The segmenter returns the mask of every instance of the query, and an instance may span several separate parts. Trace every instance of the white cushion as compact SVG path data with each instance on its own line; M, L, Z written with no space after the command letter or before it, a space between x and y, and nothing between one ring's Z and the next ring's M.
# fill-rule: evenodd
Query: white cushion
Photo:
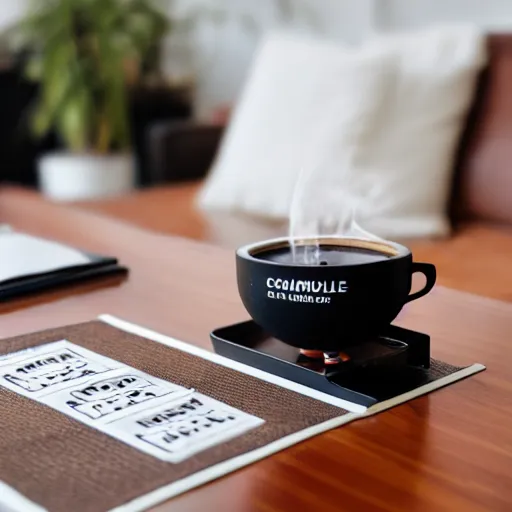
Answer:
M297 39L292 35L273 34L266 39L259 51L209 177L199 197L200 205L206 208L245 212L276 219L287 218L296 181L301 169L308 167L320 155L333 152L342 160L347 149L360 147L371 137L373 129L380 124L377 118L383 104L382 100L391 82L389 62L378 49L361 54L345 47L321 41Z
M374 187L370 198L359 203L358 218L365 228L374 233L391 238L449 234L450 226L447 211L453 175L454 158L467 113L472 103L477 76L486 62L485 37L474 27L461 25L431 27L421 32L376 38L368 46L385 47L399 57L397 81L386 104L385 122L367 149L365 168Z
M262 46L212 171L200 196L200 204L206 208L244 212L276 219L287 219L291 210L294 217L291 233L298 236L318 232L326 234L347 227L351 212L355 209L357 221L367 230L386 239L447 234L450 227L446 213L455 149L472 97L476 77L485 62L484 39L478 31L466 26L444 26L413 33L377 38L357 51L325 43L280 36L270 37ZM302 177L296 188L297 178L302 170Z

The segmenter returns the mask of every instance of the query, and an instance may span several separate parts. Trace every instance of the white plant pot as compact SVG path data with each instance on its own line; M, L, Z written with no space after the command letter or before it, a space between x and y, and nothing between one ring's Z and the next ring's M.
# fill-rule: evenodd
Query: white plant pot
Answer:
M43 155L38 162L38 175L40 187L44 195L54 200L63 201L89 200L115 196L126 193L133 189L135 176L133 155L128 153L103 155L85 154L77 154L62 152Z

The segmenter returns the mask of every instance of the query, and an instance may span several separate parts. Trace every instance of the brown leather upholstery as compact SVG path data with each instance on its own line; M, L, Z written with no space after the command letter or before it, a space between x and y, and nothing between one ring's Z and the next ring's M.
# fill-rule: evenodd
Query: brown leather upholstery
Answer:
M473 109L470 115L466 132L462 142L462 150L456 179L455 196L455 211L459 217L512 225L512 34L489 36L488 50L489 56L489 64L481 79Z

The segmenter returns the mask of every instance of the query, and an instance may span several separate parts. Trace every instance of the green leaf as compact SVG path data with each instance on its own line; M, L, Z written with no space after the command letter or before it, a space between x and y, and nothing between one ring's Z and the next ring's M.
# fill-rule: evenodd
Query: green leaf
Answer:
M90 124L92 105L90 98L86 90L82 89L67 101L65 107L58 113L57 124L58 132L71 150L78 152L85 151L89 145L89 140Z
M31 119L31 129L33 133L36 137L40 138L46 135L49 131L51 127L53 120L53 116L51 112L47 109L43 103L39 103L36 107Z
M69 75L69 71L64 72L55 70L55 72L51 74L51 78L45 82L43 91L43 101L48 110L56 112L61 107L64 100L70 87L71 83Z
M41 80L43 75L44 69L44 63L43 58L39 55L33 55L28 61L25 68L24 76L30 81L37 82Z

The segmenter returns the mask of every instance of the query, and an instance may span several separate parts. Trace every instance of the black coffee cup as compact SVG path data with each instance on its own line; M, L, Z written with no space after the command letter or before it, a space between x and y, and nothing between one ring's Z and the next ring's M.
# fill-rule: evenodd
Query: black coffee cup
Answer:
M391 242L384 242L342 237L322 237L295 241L295 257L288 239L276 239L248 245L238 249L236 256L237 277L239 293L247 311L256 323L273 336L288 344L304 349L327 351L336 351L355 344L367 341L381 333L396 317L406 303L426 295L434 286L436 279L436 270L433 264L413 262L411 251L407 247ZM410 294L412 277L415 272L424 273L427 283L420 291Z

